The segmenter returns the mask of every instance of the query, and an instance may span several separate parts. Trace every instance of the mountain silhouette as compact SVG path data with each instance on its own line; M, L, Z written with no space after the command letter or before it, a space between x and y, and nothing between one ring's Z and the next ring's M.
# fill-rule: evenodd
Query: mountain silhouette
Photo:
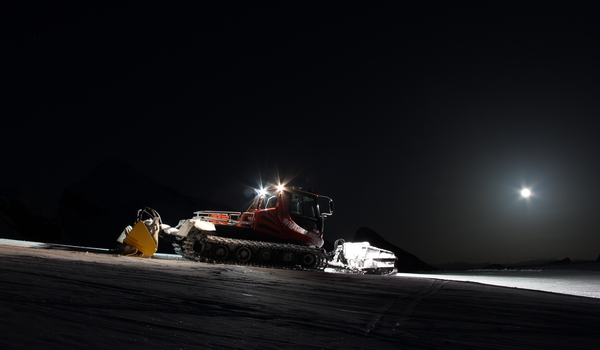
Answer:
M354 242L368 241L373 246L394 252L397 258L396 267L399 273L400 272L433 271L438 269L422 261L414 255L409 253L387 241L380 235L372 229L365 227L360 227L356 232L354 238Z

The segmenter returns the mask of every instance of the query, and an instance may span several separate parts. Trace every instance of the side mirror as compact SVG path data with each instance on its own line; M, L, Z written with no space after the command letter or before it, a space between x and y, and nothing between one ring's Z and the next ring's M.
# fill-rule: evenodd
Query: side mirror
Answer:
M320 199L322 198L327 200L328 202L327 208L328 206L328 212L321 212L321 217L326 217L332 215L333 213L334 206L333 201L331 198L324 196L319 196L319 200ZM325 205L323 205L319 207L325 208ZM321 203L324 204L326 203Z

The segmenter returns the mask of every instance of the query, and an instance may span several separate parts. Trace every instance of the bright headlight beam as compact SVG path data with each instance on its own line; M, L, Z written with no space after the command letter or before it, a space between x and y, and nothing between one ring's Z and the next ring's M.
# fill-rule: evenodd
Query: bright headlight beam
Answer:
M520 193L522 197L527 198L531 196L531 191L529 189L525 188L523 189L522 189Z

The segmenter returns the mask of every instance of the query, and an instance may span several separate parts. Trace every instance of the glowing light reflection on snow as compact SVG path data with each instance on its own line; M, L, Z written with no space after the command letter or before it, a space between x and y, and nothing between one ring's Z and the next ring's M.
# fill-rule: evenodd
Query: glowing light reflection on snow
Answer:
M426 278L479 283L498 286L542 291L595 298L600 298L600 272L596 262L591 262L589 266L596 268L592 269L579 270L566 268L562 269L541 269L485 271L474 271L439 273L435 274L431 273L398 273L397 276L416 278Z

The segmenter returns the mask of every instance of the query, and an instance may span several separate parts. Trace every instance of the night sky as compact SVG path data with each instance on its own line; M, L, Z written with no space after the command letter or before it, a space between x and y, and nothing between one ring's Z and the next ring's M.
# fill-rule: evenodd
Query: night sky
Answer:
M335 200L335 214L326 221L325 237L351 239L360 226L372 228L394 244L431 264L458 261L507 263L539 258L596 259L600 253L600 140L600 28L593 2L525 1L422 2L368 1L267 1L253 2L219 1L209 5L184 6L171 3L21 3L2 13L2 123L0 143L3 157L2 185L33 185L53 192L85 178L94 166L111 157L121 159L156 180L189 195L225 203L242 210L249 199L244 189L279 178L291 180L290 184L319 191ZM531 188L533 195L526 200L518 194L522 187Z

